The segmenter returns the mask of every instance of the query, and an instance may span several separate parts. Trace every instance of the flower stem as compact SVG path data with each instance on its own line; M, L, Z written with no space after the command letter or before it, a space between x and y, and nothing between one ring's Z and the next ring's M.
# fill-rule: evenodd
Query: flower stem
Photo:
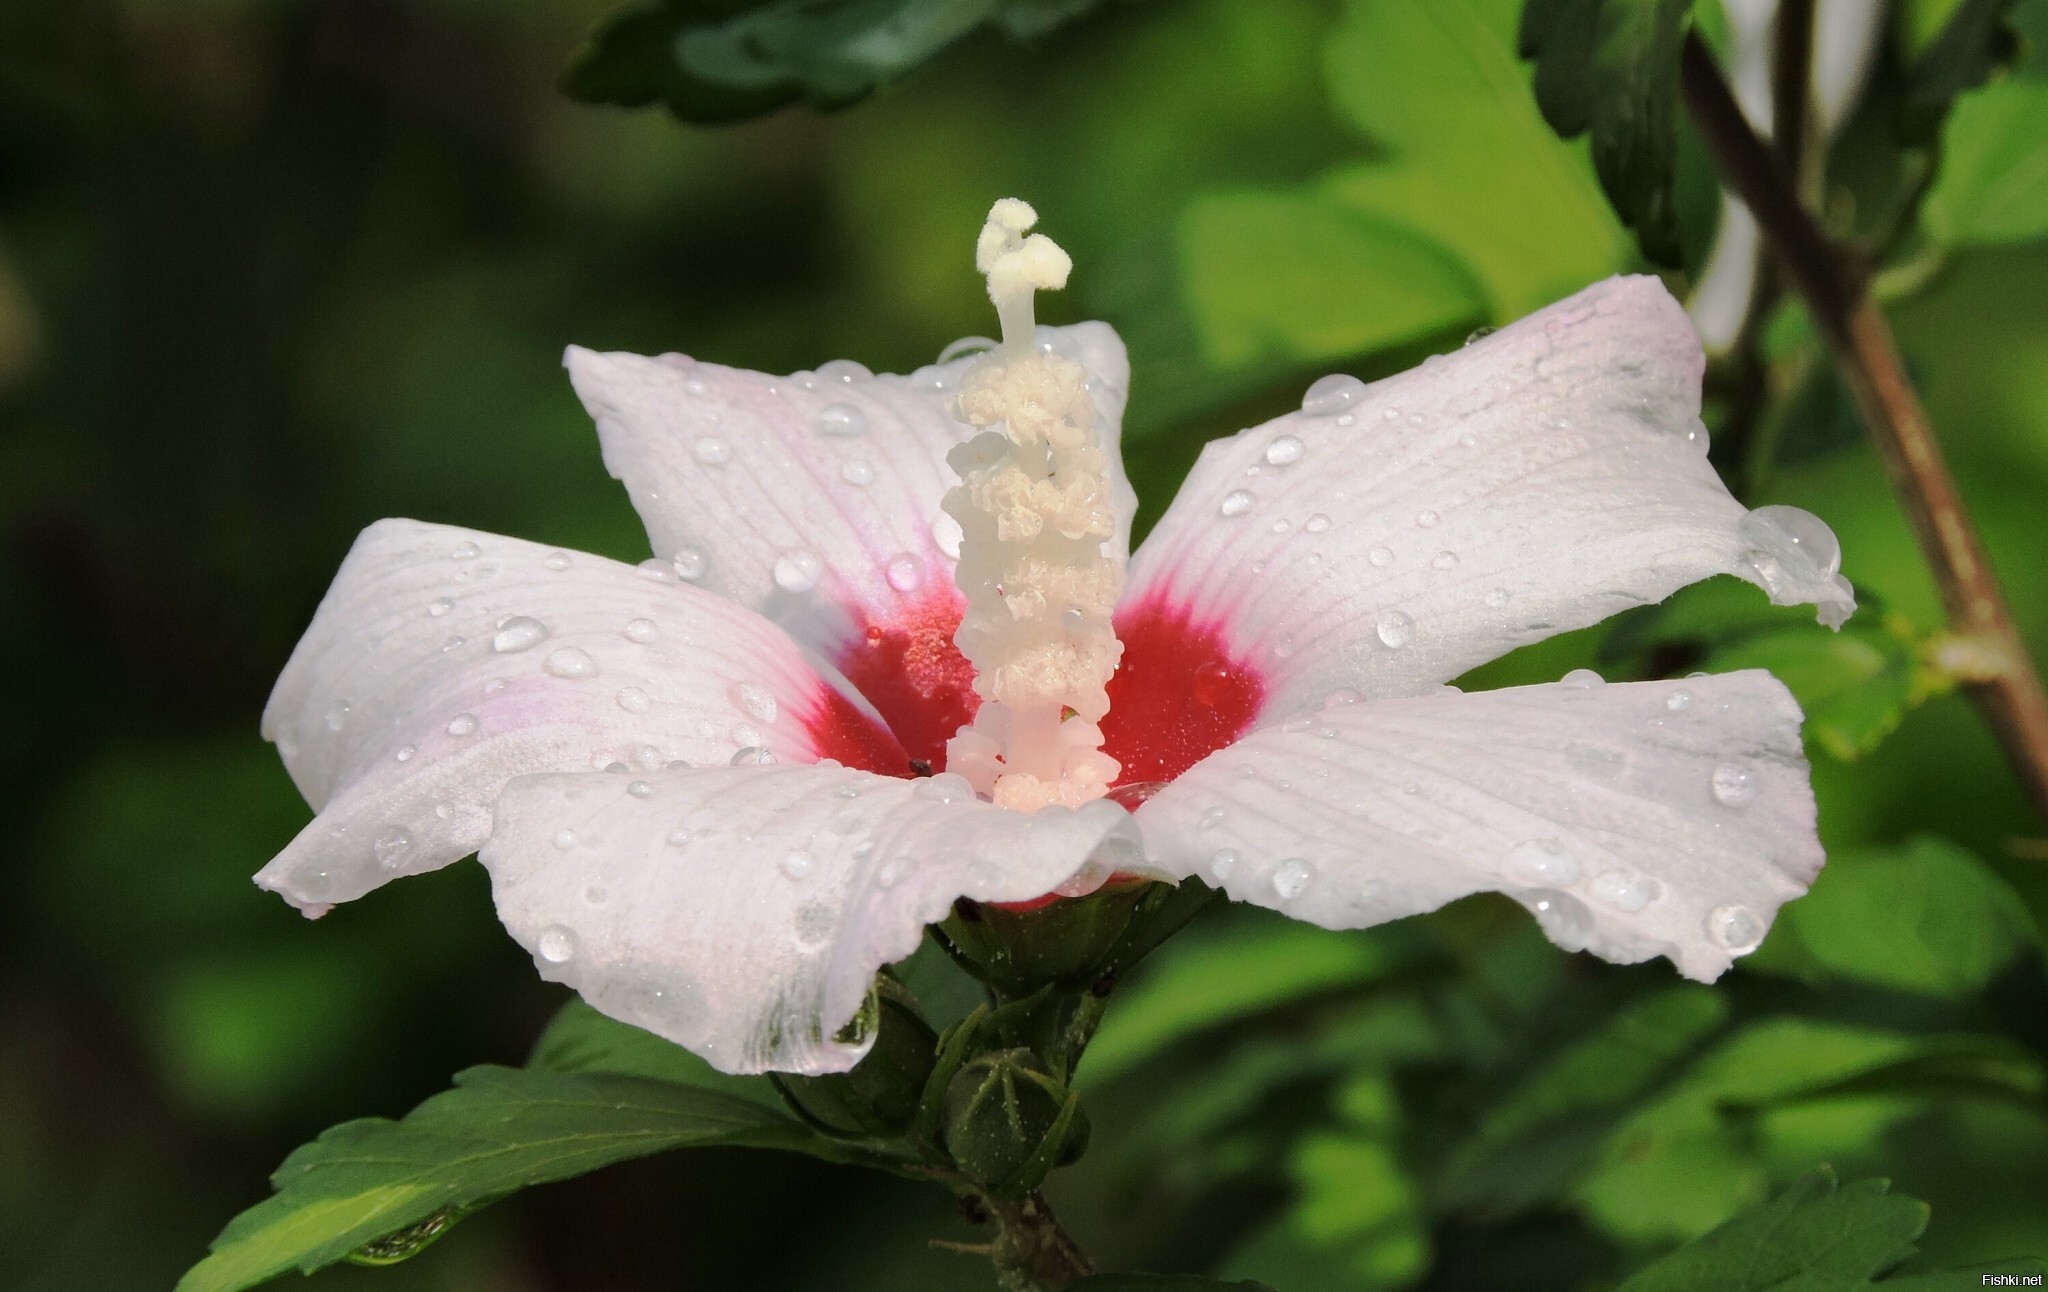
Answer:
M1926 558L1955 633L1972 639L1999 667L1963 684L1994 730L2038 814L2048 821L2048 697L2012 621L2004 596L1883 315L1870 294L1867 273L1833 245L1805 206L1779 158L1750 128L1703 42L1695 31L1687 35L1681 57L1681 96L1727 184L1749 207L1827 346L1869 432Z
M978 1199L998 1231L990 1253L1003 1292L1059 1292L1095 1271L1091 1263L1060 1225L1042 1195L1035 1192L1020 1200L1006 1200L984 1195Z

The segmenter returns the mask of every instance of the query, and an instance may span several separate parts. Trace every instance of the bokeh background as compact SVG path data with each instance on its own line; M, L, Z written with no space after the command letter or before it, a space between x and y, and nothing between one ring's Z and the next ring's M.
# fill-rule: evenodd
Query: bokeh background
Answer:
M1204 441L1287 408L1318 371L1388 372L1635 262L1582 157L1544 132L1519 81L1474 88L1472 61L1395 0L1158 0L1110 5L1036 42L979 33L861 106L828 116L801 107L719 130L570 101L554 85L603 0L0 0L0 1288L167 1289L291 1148L345 1117L400 1114L469 1063L518 1063L561 1000L497 927L474 864L393 886L309 924L247 880L309 817L255 723L268 689L355 532L388 514L468 525L636 561L645 540L559 367L567 342L791 371L840 355L901 372L992 323L968 249L991 198L1027 196L1077 261L1074 289L1041 305L1052 321L1107 317L1133 348L1132 470L1150 522ZM1712 991L1682 986L1663 964L1615 970L1549 949L1517 907L1481 900L1384 932L1332 936L1235 911L1197 925L1131 985L1085 1070L1097 1148L1053 1187L1065 1220L1101 1261L1263 1276L1281 1288L1596 1288L1825 1161L1931 1202L1925 1265L2048 1252L2047 996L2038 926L2048 915L2048 847L1980 719L1914 660L1939 605L1879 469L1795 315L1772 329L1772 427L1725 465L1748 501L1806 505L1836 528L1869 610L1838 640L1731 581L1491 667L1484 682L1550 679L1577 665L1638 677L1759 659L1785 667L1808 706L1829 872L1759 954ZM625 1165L499 1203L405 1266L317 1274L320 1289L985 1288L986 1265L924 1244L972 1236L939 1193L810 1161L721 1149ZM2048 647L2048 247L2020 232L1915 244L1892 317L2038 659ZM1510 69L1514 4L1473 2L1465 42ZM1843 157L1879 170L1889 154L1851 122ZM1908 41L1938 5L1900 5L1885 38Z

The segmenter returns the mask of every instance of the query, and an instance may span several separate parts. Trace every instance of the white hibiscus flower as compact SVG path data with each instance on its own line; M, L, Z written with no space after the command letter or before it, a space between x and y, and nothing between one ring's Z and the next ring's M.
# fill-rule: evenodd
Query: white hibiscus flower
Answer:
M1703 354L1684 313L1653 277L1611 279L1411 372L1369 385L1342 375L1315 382L1299 411L1208 446L1157 528L1126 560L1135 497L1118 458L1128 362L1106 324L1033 328L1032 289L1063 284L1068 263L1020 202L994 210L979 251L1007 337L1000 349L891 377L843 360L785 378L666 356L568 352L569 373L659 555L639 566L421 522L387 519L360 536L269 700L263 726L318 815L256 879L313 916L394 879L481 853L502 920L548 978L732 1072L846 1070L872 1041L846 1032L880 967L907 956L959 898L1019 904L1087 891L1114 873L1208 879L1234 896L1331 928L1362 928L1494 889L1528 906L1554 942L1624 963L1665 955L1687 976L1709 981L1761 940L1778 905L1803 892L1822 862L1795 701L1763 671L1606 686L1593 677L1467 696L1444 683L1514 648L1729 572L1838 626L1854 605L1826 526L1790 508L1743 509L1708 466L1699 409Z

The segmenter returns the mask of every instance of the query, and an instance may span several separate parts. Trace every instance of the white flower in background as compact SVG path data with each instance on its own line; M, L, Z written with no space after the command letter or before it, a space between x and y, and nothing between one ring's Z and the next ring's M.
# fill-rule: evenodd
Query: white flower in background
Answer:
M1007 903L1087 891L1113 872L1203 877L1237 897L1333 928L1365 927L1495 889L1525 904L1558 944L1626 962L1667 955L1686 976L1710 980L1761 939L1778 905L1802 892L1822 862L1794 700L1765 672L1603 686L1595 676L1469 696L1443 685L1480 663L1721 572L1839 623L1854 605L1826 526L1786 507L1745 512L1708 467L1698 408L1703 355L1684 313L1653 278L1612 279L1411 372L1369 385L1341 375L1315 382L1299 411L1207 446L1163 520L1127 561L1134 498L1117 449L1128 364L1108 326L1032 327L1031 291L1064 282L1069 261L1008 201L997 205L979 248L1006 337L993 352L887 377L846 361L780 378L685 359L569 351L568 369L659 556L638 566L418 521L383 520L361 535L278 683L263 724L318 816L256 879L310 914L480 850L502 919L547 977L574 985L596 1008L689 1047L726 1071L843 1071L869 1042L842 1036L881 965L906 957L959 897Z

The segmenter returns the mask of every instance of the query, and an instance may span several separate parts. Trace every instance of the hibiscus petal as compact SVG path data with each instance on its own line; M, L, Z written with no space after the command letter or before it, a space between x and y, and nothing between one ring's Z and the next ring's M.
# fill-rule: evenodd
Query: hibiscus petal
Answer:
M1138 864L1142 849L1131 816L1107 801L1025 815L980 802L958 775L904 782L827 764L808 767L733 767L657 773L637 792L621 777L587 774L522 777L500 798L496 829L480 856L491 873L500 918L548 978L573 985L596 1009L686 1046L725 1072L826 1072L847 1070L867 1052L873 1037L843 1033L863 1004L878 968L913 953L927 923L943 919L957 897L1013 902L1044 894L1092 866L1103 873Z
M665 567L651 571L494 535L406 520L385 520L361 534L277 683L262 725L317 816L256 879L313 915L395 878L439 868L475 851L489 833L493 801L506 780L522 774L620 765L649 771L675 761L725 764L742 748L758 748L787 763L828 757L896 770L904 757L880 726L826 682L782 629L722 597L681 585Z
M1710 982L1762 938L1780 904L1803 893L1823 862L1795 701L1769 673L1755 670L1675 682L1532 686L1471 695L1453 692L1329 707L1259 731L1200 763L1148 800L1137 813L1156 862L1175 875L1201 874L1239 898L1330 928L1361 928L1430 909L1478 890L1501 890L1533 910L1554 942L1627 964L1664 954L1688 977Z
M952 579L960 531L940 510L940 498L957 480L944 455L975 432L951 410L965 358L903 376L874 376L845 360L794 377L776 377L668 355L655 358L570 348L565 359L576 389L597 424L608 470L625 483L658 555L676 558L687 578L762 611L860 683L917 756L929 757L972 714L971 673L950 644L962 605ZM1136 500L1120 461L1120 425L1129 373L1123 345L1106 323L1086 323L1040 330L1043 343L1081 362L1092 375L1117 498L1119 557L1126 553ZM907 671L917 674L908 688L897 677Z
M1530 641L1581 627L1720 572L1757 582L1780 604L1818 603L1823 621L1838 624L1853 607L1853 593L1835 571L1831 535L1796 545L1799 514L1772 508L1751 517L1729 494L1705 458L1706 431L1698 419L1703 356L1688 317L1654 277L1612 278L1415 370L1367 386L1342 377L1315 393L1322 415L1296 412L1207 447L1177 498L1133 560L1125 617L1170 617L1222 630L1238 663L1262 674L1271 713L1282 713L1342 686L1375 696L1415 694Z

